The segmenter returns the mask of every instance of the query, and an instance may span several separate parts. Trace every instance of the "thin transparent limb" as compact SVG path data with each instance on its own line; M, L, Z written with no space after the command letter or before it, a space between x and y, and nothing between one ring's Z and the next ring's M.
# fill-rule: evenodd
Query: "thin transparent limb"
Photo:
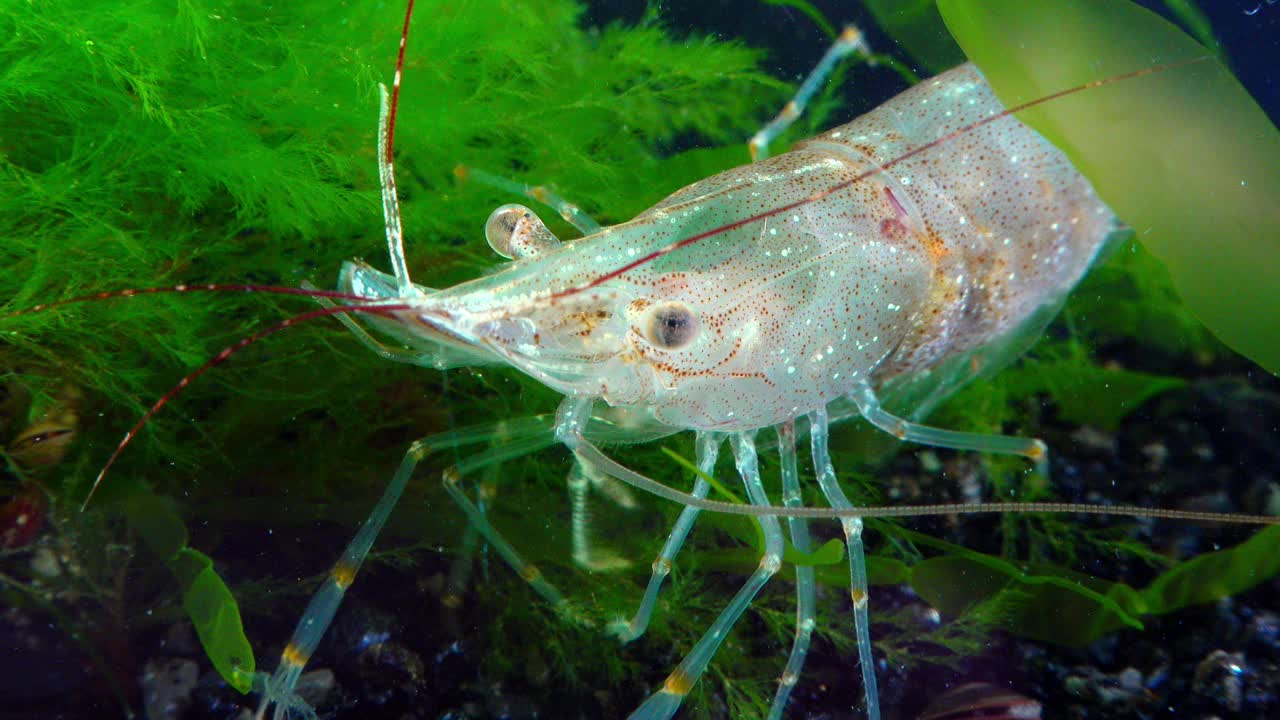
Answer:
M783 108L774 119L762 128L750 139L748 146L753 162L768 157L768 147L771 141L775 139L799 117L812 97L821 87L837 64L852 52L857 51L869 60L870 52L862 32L853 26L847 26L837 38L803 82L795 95Z
M1280 516L1152 508L1136 506L1108 506L1096 504L1059 502L992 502L862 507L858 508L788 507L766 508L698 497L676 489L629 469L610 458L582 436L558 435L576 454L594 464L603 472L637 489L667 500L702 510L732 515L758 517L765 516L822 519L910 517L964 514L1042 513L1143 517L1168 520L1256 525L1280 525Z
M879 720L880 710L874 660L871 646L868 605L869 599L867 571L862 535L863 524L860 516L841 517L842 528L845 535L850 568L850 591L855 623L855 632L864 691L868 720ZM829 421L826 409L822 408L810 414L811 451L817 480L830 505L839 510L854 510L853 506L839 485L829 453Z
M952 449L1024 456L1033 461L1039 474L1048 477L1048 457L1047 446L1039 439L990 434L963 432L941 429L915 423L896 416L881 408L874 390L866 382L857 386L850 395L863 417L878 428L902 440L933 446Z
M606 455L584 437L582 427L590 419L591 399L567 398L558 411L555 431L556 437L580 457L608 475L636 489L682 505L730 515L788 517L815 519L834 519L880 517L912 517L938 515L999 513L1074 513L1092 515L1143 517L1170 520L1258 525L1279 525L1280 516L1164 509L1133 506L1107 506L1095 504L1058 502L1014 502L883 506L852 508L794 507L765 507L703 498L675 489L626 467Z
M480 533L474 525L468 523L464 529L457 558L452 562L442 597L442 604L453 610L459 609L462 605L466 590L470 583L473 572L473 557L479 545Z
M546 432L536 436L513 440L503 445L472 456L445 470L443 476L444 487L451 498L462 510L471 524L507 564L540 595L554 606L561 606L565 601L563 594L545 578L538 567L524 558L490 523L486 514L468 496L461 486L461 476L480 468L531 453L555 444L554 433Z
M307 605L274 673L269 676L263 673L256 674L253 681L254 689L264 695L255 717L263 718L268 707L275 705L272 717L278 720L291 713L314 718L314 713L296 690L303 669L330 625L344 596L420 461L433 451L481 442L493 437L500 424L487 424L444 433L417 442L410 448L382 496ZM548 445L552 436L547 416L540 416L506 424L508 431L526 437L545 438Z
M595 548L591 540L592 532L591 514L588 505L588 498L591 490L601 486L601 482L613 482L589 466L576 458L567 479L570 501L570 521L572 548L572 557L575 563L587 570L595 572L607 572L619 570L630 566L630 561L615 553Z
M765 536L765 550L758 567L713 624L679 665L667 678L661 690L653 694L630 716L630 720L666 720L672 717L691 688L700 678L712 658L738 619L748 607L760 590L780 568L784 543L780 524L776 516L765 515L758 518ZM730 437L738 471L742 478L751 503L765 508L770 505L760 478L753 432L739 432Z
M801 674L816 623L816 572L813 566L796 566L796 630L791 651L768 715L771 720L777 720L781 718L789 697ZM787 421L777 426L777 431L782 483L783 505L797 508L803 504L798 476L794 421ZM787 518L792 543L800 552L811 553L811 544L807 521L802 518Z
M351 314L338 314L337 318L363 345L377 355L387 360L409 364L421 364L423 354L406 348L389 346L377 339L355 320ZM324 307L328 308L335 307L337 304L327 298L317 298L317 302ZM315 286L305 281L302 285L304 289L311 289Z
M700 511L695 507L685 507L678 517L660 552L653 562L651 575L641 602L634 616L628 621L615 621L608 626L607 631L625 644L641 636L646 631L662 585L695 522ZM713 476L723 436L716 433L698 432L696 439L696 461L700 472L708 476ZM699 475L696 479L691 494L697 497L706 497L711 485Z
M529 185L484 170L458 165L453 172L460 181L475 181L513 194L517 194L548 206L585 236L595 234L602 229L601 225L584 212L579 206L564 199L548 187L543 185Z
M390 105L390 97L386 86L380 83L380 107L378 141L379 171L384 220L390 260L400 296L411 297L417 294L409 275L404 252L401 219L392 158L389 151L390 137L392 131Z
M442 604L452 609L460 608L467 589L471 581L478 548L484 579L488 577L487 546L481 547L479 530L469 522L465 526L458 553L451 564L445 590L442 596ZM475 484L476 505L483 516L487 513L487 509L497 492L498 473L501 466L497 463L484 467L484 473ZM499 423L496 429L490 446L502 447L509 439L507 423Z

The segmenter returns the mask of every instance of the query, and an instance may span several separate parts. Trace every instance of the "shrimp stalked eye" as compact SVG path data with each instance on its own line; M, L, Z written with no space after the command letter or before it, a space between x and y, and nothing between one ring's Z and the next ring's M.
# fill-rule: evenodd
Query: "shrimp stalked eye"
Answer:
M686 346L696 337L698 330L697 318L688 306L679 302L667 302L655 306L649 311L648 316L643 325L644 338L657 347L664 350L676 350Z
M517 204L507 204L496 209L490 214L485 226L485 233L488 244L500 256L510 259L519 259L533 256L559 246L561 242L545 225L535 213L527 207Z

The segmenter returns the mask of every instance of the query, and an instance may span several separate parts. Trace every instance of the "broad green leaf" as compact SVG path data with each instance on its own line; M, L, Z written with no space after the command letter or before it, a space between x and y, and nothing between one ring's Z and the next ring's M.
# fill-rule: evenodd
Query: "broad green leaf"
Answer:
M896 42L930 74L938 74L965 62L965 55L949 34L933 0L865 0L864 4L875 18L878 26Z
M218 673L230 684L242 693L248 693L255 668L255 658L243 629L237 603L226 584L214 570L210 557L190 548L183 548L169 564L184 586L183 605L195 628L202 645Z
M950 31L1009 107L1087 83L1167 65L1175 66L1071 94L1020 112L1018 116L1064 150L1099 193L1166 267L1186 305L1224 342L1272 372L1280 372L1280 296L1275 287L1280 268L1280 133L1227 69L1187 35L1155 14L1123 0L939 0L938 6Z
M1167 614L1191 605L1211 602L1249 589L1280 574L1280 555L1274 551L1280 544L1280 525L1266 528L1236 547L1192 558L1165 571L1143 590L1043 564L1017 564L970 550L918 533L900 529L896 531L912 542L949 553L910 566L907 581L920 596L945 613L956 615L981 607L990 621L1019 635L1070 646L1084 646L1110 632L1125 627L1141 628L1141 617Z
M1141 592L1152 613L1167 613L1192 605L1212 602L1248 590L1280 573L1280 526L1270 526L1255 534L1250 540L1231 548L1198 556L1166 571Z
M941 556L924 561L912 567L910 585L923 598L944 613L958 615L984 603L992 603L991 620L1021 636L1068 646L1085 645L1105 633L1123 626L1142 629L1140 597L1127 585L1112 583L1046 566L1029 566L1022 568L993 557L981 563L971 557Z
M150 549L163 559L178 581L183 590L183 606L196 631L202 646L218 673L231 685L243 693L248 693L256 661L242 626L238 606L230 590L213 568L209 557L187 546L188 534L185 525L174 509L171 501L159 497L141 488L136 488L125 503L126 513L132 526Z

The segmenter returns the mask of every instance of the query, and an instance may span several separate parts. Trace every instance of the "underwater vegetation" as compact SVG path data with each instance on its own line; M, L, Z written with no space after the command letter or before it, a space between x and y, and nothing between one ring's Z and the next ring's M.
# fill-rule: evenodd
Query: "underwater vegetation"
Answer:
M234 716L238 694L228 688L260 661L273 664L301 605L372 504L411 440L481 421L552 411L555 394L510 370L440 372L385 363L334 323L306 324L251 346L186 389L133 441L85 513L76 510L122 433L182 377L249 333L312 307L305 301L251 294L151 294L3 318L4 525L0 530L5 632L40 645L0 690L17 711L120 712L148 705L140 678L167 675L198 689L184 701L192 714ZM389 79L402 8L375 2L320 2L291 7L191 2L21 3L0 14L0 250L4 311L122 288L225 282L330 286L341 261L357 255L384 264L375 167L376 82ZM1178 697L1223 715L1260 716L1277 705L1275 533L1048 516L872 525L873 627L886 701L909 718L953 682L997 681L1036 698L1074 696L1123 717ZM615 24L572 2L420 2L406 70L396 157L411 270L434 287L482 274L496 260L479 237L490 210L519 198L453 176L459 163L553 186L605 222L624 220L680 186L746 160L744 140L786 100L795 78L776 79L767 53L684 28L658 9ZM463 544L464 520L437 481L447 456L420 470L313 666L337 673L327 703L336 713L471 717L621 716L664 676L756 561L755 536L749 521L704 516L676 567L647 636L621 648L599 628L635 608L652 558L678 508L637 496L638 510L592 499L599 550L631 564L613 572L586 572L570 559L567 453L551 450L503 464L480 481L496 523L572 597L569 617L548 608L490 552ZM956 395L932 420L944 427L1044 436L1056 455L1050 484L1008 460L905 448L851 425L833 439L848 492L860 503L931 502L972 497L1061 498L1275 512L1277 382L1222 346L1178 300L1167 270L1140 245L1119 244L1024 363ZM792 624L787 567L722 649L682 717L756 717L768 706ZM788 557L819 569L821 634L791 712L859 714L841 557ZM694 456L688 436L619 451L630 466L684 488L692 478L678 458ZM786 142L849 118L838 92L825 92ZM902 86L898 72L855 67L844 76L891 94ZM460 604L447 593L464 556L475 557ZM813 23L798 3L776 3L778 24ZM1200 644L1170 640L1179 625L1205 628ZM874 49L895 51L868 19ZM1002 653L1037 671L995 664ZM35 638L32 617L57 629ZM1188 687L1171 667L1191 662ZM562 238L573 231L545 212Z

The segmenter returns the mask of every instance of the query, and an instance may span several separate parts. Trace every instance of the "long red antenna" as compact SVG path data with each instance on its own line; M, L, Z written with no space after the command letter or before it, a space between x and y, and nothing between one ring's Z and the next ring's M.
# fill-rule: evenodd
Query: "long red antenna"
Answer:
M929 142L918 146L880 165L842 182L798 200L673 242L583 284L556 292L550 296L550 300L557 300L595 288L640 266L688 246L764 219L789 212L799 207L817 202L880 173L908 159L950 142L976 129L1049 101L1102 86L1210 60L1211 56L1199 56L1188 59L1154 66L1096 80L1055 92L1015 106L967 125ZM665 210L673 213L673 206L667 206ZM697 202L706 202L706 197L700 197Z
M183 378L149 408L121 440L97 476L81 508L86 508L109 470L124 450L147 422L195 379L252 343L300 323L317 318L346 313L360 313L381 314L391 311L408 309L408 305L349 305L327 307L300 314L249 335L223 350ZM286 287L230 284L226 285L182 285L171 287L97 293L39 305L0 317L11 317L40 311L67 304L112 298L169 292L212 291L229 291L264 292L363 302L371 299L345 293ZM410 23L415 1L408 0L401 35L388 114L384 162L390 167L394 152L394 133Z
M99 292L36 305L0 315L1 320L45 311L67 305L154 294L208 292L237 292L275 294L350 301L360 303L376 299L347 293L296 287L250 284L181 284L173 286L139 288Z
M111 467L137 434L159 410L165 406L194 380L249 345L268 336L309 320L347 313L383 314L394 311L410 309L408 305L381 305L356 305L323 307L293 316L245 337L224 349L184 377L149 408L121 440L97 476L81 507L81 511L85 510Z
M400 91L405 58L407 41L414 4L414 0L408 0L401 35L392 87L392 91L388 116L388 121L385 162L391 163L393 159L394 136Z

